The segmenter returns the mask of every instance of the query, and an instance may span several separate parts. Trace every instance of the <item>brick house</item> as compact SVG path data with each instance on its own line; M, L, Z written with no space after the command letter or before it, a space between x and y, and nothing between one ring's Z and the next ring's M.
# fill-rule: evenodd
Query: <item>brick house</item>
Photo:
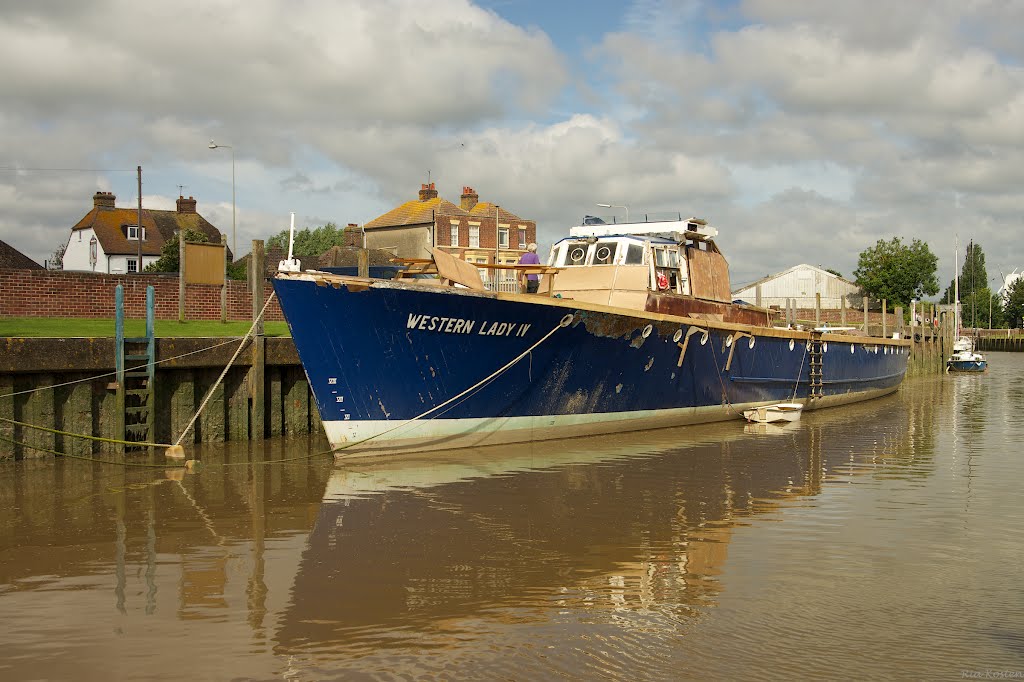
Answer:
M93 197L94 207L72 229L63 258L63 270L100 272L110 274L128 274L142 271L146 266L160 258L163 245L174 237L175 232L189 228L200 231L208 237L211 243L222 243L221 232L197 212L195 198L178 196L175 210L156 210L143 208L141 230L137 208L115 208L115 195L108 192L96 192ZM139 262L141 237L141 265Z
M458 205L439 196L434 183L421 185L418 199L409 201L366 223L363 227L366 248L389 249L402 258L429 258L427 247L438 247L469 262L514 264L525 251L528 244L536 241L536 221L525 219L493 203L479 201L479 194L471 187L465 186ZM480 270L486 283L491 276L490 271ZM501 279L515 280L510 273Z

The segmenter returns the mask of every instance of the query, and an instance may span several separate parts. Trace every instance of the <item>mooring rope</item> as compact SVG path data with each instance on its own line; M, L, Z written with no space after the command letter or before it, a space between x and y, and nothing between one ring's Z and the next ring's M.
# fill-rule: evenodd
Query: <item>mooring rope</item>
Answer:
M271 460L265 460L261 462L243 462L222 464L222 466L238 466L252 464L277 464L311 459L351 448L360 445L407 426L414 422L418 421L458 400L489 383L511 368L552 336L556 331L569 325L574 318L574 314L566 314L558 324L538 340L507 363L486 377L458 394L414 417L403 421L391 428L372 435L365 438L315 453L283 459Z
M272 291L262 309L254 320L252 325L246 334L242 339L237 349L214 384L208 391L198 409L172 446L170 447L179 447L184 438L192 428L195 422L202 412L214 394L216 389L224 378L231 366L255 331L265 312L275 297L276 292Z
M171 447L171 444L139 441L130 441L73 433L35 425L7 418L0 417L0 421L27 428L46 432L58 435L106 443L136 446L143 447L159 447L166 448Z
M810 340L808 339L804 344L804 350L800 366L798 370L791 402L795 401L800 381L803 366L807 356L807 352L810 345Z
M84 461L129 467L169 469L170 468L189 468L192 466L186 462L178 463L153 464L149 463L124 461L117 461L79 455L74 455L26 443L2 436L0 436L0 441L6 442L26 448L50 454L59 457Z
M262 464L279 464L307 460L348 449L375 439L407 426L428 416L481 388L501 375L531 353L560 329L569 326L574 318L574 314L567 314L547 333L507 363L487 376L458 394L412 418L405 420L386 430L358 440L312 454L280 459L217 464L223 467ZM58 456L107 464L152 468L191 468L192 459L185 463L171 464L152 464L133 462L120 462L89 457L72 455L30 445L0 436L1 440ZM245 344L273 297L272 293L265 306L224 370L217 382L213 386L175 445L180 445L181 441L205 407L208 400ZM146 445L142 443L120 441L87 437L94 440L135 445ZM172 447L164 444L152 444L159 447ZM40 427L35 427L56 433L62 433Z

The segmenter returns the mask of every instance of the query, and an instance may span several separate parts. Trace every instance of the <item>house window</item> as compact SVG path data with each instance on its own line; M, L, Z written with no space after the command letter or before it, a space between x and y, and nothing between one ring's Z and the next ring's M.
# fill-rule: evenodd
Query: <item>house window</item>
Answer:
M145 238L145 229L143 228L140 229L137 225L127 225L127 239L131 240L135 240L140 239L140 231L141 233L141 238L144 242Z
M138 273L138 262L136 258L127 258L127 273Z
M498 233L498 244L500 248L509 248L509 227L500 227Z
M479 225L471 225L469 229L469 248L480 248L480 237L479 232L480 230Z
M519 249L527 249L527 242L526 229L521 227L518 231Z
M452 223L450 227L450 246L459 246L459 223Z

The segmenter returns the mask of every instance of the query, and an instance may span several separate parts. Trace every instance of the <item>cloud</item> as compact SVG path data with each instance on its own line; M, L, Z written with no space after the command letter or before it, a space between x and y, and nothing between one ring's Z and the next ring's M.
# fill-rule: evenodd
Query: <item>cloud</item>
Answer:
M142 164L146 204L174 197L180 184L199 201L199 212L230 233L233 193L239 248L286 228L291 210L300 224L364 222L415 196L420 184L434 179L442 195L456 201L463 185L539 224L541 240L549 243L601 203L626 204L632 216L668 210L705 217L717 225L737 283L806 261L852 273L858 253L882 237L924 238L939 253L960 229L1012 265L1024 266L1024 252L1012 237L1019 230L1024 159L1024 51L1013 29L1024 20L1024 8L998 1L914 3L809 3L792 0L748 0L727 4L638 0L625 7L603 35L575 41L514 24L466 0L280 3L266 0L175 5L104 0L92 3L15 3L0 16L0 58L6 66L0 126L0 169L0 183L0 237L41 261L88 209L95 189L114 190L124 206L135 193L134 168ZM234 147L229 149L208 150L209 139ZM586 43L579 54L559 52Z

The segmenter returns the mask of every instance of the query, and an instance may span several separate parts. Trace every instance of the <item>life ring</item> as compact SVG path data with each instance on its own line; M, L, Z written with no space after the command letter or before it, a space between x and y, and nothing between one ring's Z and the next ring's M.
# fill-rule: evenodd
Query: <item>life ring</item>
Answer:
M658 272L656 278L657 286L659 290L664 291L669 288L669 282L667 277L664 273Z

